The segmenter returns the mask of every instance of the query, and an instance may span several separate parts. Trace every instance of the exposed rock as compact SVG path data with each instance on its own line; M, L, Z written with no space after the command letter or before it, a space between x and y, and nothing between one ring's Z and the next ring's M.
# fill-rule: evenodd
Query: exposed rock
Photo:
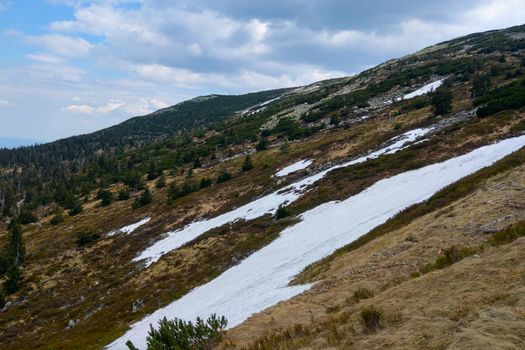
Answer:
M136 312L136 311L144 306L144 301L141 299L136 299L132 304L132 312Z
M498 231L501 229L497 225L503 222L513 218L517 215L515 214L509 214L494 220L481 226L480 227L480 231L484 233L493 233Z
M79 321L79 319L75 319L77 320L70 319L67 324L66 329L69 329L75 326Z

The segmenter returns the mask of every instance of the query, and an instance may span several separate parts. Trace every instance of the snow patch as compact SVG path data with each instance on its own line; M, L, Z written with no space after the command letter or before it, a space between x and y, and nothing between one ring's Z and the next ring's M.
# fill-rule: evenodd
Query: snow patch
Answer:
M275 98L264 102L258 105L260 106L264 106L280 99L282 97L280 96L279 96Z
M134 231L141 226L145 224L151 220L150 216L145 218L137 222L112 231L107 234L108 237L113 236L119 233L131 234Z
M305 160L302 160L288 166L282 169L275 174L275 176L280 177L286 176L290 174L300 170L305 169L313 163L313 160L309 159Z
M310 285L288 286L289 282L308 265L330 254L339 248L355 240L411 205L424 201L444 187L491 164L525 145L525 136L521 136L477 149L465 155L379 181L364 191L343 201L325 203L303 214L301 222L284 230L276 240L253 254L212 281L193 290L185 296L158 310L132 325L130 330L123 336L108 346L108 349L125 349L125 341L130 340L139 348L144 348L150 324L156 325L159 319L176 317L191 321L199 317L205 318L214 313L227 316L231 328L241 323L251 315L299 294L310 288Z
M392 154L406 147L420 137L427 134L433 128L426 128L412 130L392 139L388 142L389 146L383 148L369 154L339 165L333 166L314 175L305 178L270 194L262 197L236 209L213 218L199 221L192 222L183 228L175 231L168 232L167 237L158 241L151 246L147 248L132 260L137 261L145 260L146 267L157 261L165 254L184 245L204 233L212 229L241 219L250 220L260 217L266 214L274 214L278 207L295 201L304 193L304 189L318 181L328 174L330 171L366 161L370 159L376 158L384 154Z
M405 95L401 98L396 98L396 101L406 100L409 99L429 93L434 91L442 85L445 79L441 79L434 82L430 83L411 93Z

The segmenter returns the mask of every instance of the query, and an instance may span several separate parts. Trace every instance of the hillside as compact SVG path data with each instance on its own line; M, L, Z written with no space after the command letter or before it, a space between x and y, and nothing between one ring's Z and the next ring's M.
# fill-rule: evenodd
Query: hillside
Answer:
M232 349L491 348L524 348L525 324L523 305L525 191L525 26L463 36L384 63L359 75L315 83L308 86L236 96L207 95L93 134L11 151L0 151L0 204L7 229L0 228L0 241L9 243L1 257L5 304L0 314L0 348L5 349L124 349L128 339L143 350L149 326L164 316L191 320L215 313L226 316L230 327L216 348ZM12 264L9 248L20 239L15 225L7 222L19 222L26 251L25 260Z

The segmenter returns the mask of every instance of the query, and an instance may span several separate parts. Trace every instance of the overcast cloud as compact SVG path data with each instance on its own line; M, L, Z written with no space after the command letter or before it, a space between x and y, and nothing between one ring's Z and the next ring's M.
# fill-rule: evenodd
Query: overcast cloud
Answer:
M242 1L104 0L94 1L72 0L20 0L16 2L0 0L0 48L7 54L0 58L0 137L50 139L91 131L117 123L132 116L145 114L197 95L216 93L232 94L306 84L319 80L353 74L391 58L398 57L435 43L469 33L525 23L525 0L440 1L436 2L411 1L291 0Z

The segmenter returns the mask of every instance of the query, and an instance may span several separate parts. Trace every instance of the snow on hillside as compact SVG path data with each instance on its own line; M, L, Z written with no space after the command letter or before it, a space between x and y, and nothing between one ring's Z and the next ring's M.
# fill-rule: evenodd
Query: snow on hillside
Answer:
M138 228L143 225L150 221L151 220L150 216L145 218L137 222L112 231L107 234L107 236L112 236L116 234L121 233L130 234Z
M434 82L428 84L415 91L405 95L401 98L396 98L397 101L410 99L419 96L435 91L438 88L443 84L444 79L441 79Z
M146 249L132 260L137 261L146 260L146 267L155 262L165 254L180 247L204 233L212 229L241 219L250 220L260 217L266 214L273 214L279 206L296 201L303 193L305 188L320 180L331 171L340 168L363 162L369 159L376 158L383 154L392 154L406 147L420 137L428 133L433 128L427 128L423 129L415 129L390 140L388 146L369 154L339 165L334 166L311 176L309 176L284 188L262 197L236 209L213 218L194 222L179 230L168 232L167 237L158 241Z
M286 176L299 170L305 169L313 163L313 160L309 159L305 160L302 160L288 166L282 169L275 174L275 176L280 177Z
M247 258L238 265L231 268L210 282L195 289L183 297L147 316L133 325L125 335L109 345L108 349L124 349L126 340L132 340L136 346L143 349L150 324L156 325L158 320L164 317L194 320L197 316L206 317L213 313L227 316L230 327L236 326L253 314L294 296L308 289L309 285L288 287L289 283L302 269L363 235L384 222L408 206L425 200L442 188L486 166L519 149L525 145L525 135L480 148L465 155L379 181L364 191L343 201L325 203L303 214L301 222L284 230L276 240Z

